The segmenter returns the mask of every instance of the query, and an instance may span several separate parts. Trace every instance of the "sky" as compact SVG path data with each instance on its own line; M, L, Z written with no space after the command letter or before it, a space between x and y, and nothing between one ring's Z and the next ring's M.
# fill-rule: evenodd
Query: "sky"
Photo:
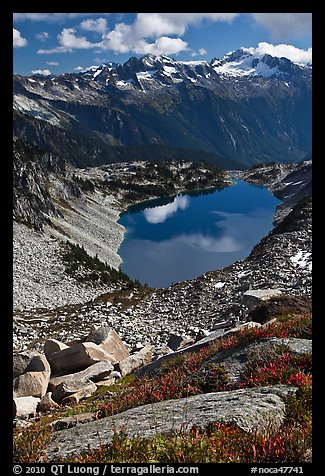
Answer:
M13 73L25 75L41 74L46 75L80 71L88 67L109 62L125 63L132 55L138 57L145 54L166 55L181 61L204 60L209 62L213 58L221 58L230 51L234 51L242 47L249 48L251 52L261 55L267 53L273 56L286 57L297 63L304 64L312 62L312 13L307 13L13 13Z

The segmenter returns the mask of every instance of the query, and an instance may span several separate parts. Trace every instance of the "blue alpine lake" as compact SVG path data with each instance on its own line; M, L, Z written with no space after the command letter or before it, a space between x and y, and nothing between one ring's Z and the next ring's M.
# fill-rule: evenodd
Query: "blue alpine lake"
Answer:
M254 246L271 230L275 208L279 201L266 188L249 184L239 180L231 186L200 191L181 193L176 196L145 201L132 206L120 217L119 221L126 229L124 240L120 246L119 253L123 261L120 269L133 278L152 287L166 287L174 283L199 276L208 271L222 268L248 256Z

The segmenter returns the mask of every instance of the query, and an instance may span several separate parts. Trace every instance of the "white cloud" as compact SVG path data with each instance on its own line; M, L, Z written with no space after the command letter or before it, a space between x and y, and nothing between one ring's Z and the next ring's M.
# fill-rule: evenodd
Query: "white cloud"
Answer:
M59 46L52 49L41 49L37 50L37 54L48 54L65 53L72 52L73 50L74 49L69 49L63 46Z
M48 32L40 32L35 34L35 38L42 42L45 41L50 38L50 36Z
M45 63L51 66L59 66L59 63L55 61L48 61Z
M139 54L145 54L150 53L156 55L165 54L169 55L178 53L189 49L187 42L180 38L185 32L189 25L198 25L203 22L214 22L219 21L230 22L240 14L236 13L138 13L133 23L129 24L118 22L111 31L107 32L107 22L103 15L95 19L89 18L81 22L80 28L87 31L95 31L102 34L102 41L93 44L85 36L77 37L75 28L64 28L58 36L59 45L51 49L38 49L37 54L48 54L72 52L77 49L83 49L98 48L97 52L105 50L110 50L116 53L126 53L131 52ZM61 21L84 14L56 14L15 14L15 20L54 21ZM206 54L205 48L200 48L197 54Z
M282 44L275 45L265 42L260 42L257 48L246 48L248 52L262 56L268 54L275 57L284 57L290 60L295 63L302 64L312 63L312 47L307 50L303 50L293 46L294 45Z
M137 53L141 53L145 54L149 53L155 55L159 55L166 54L164 55L176 54L187 49L187 43L180 38L172 38L164 36L159 38L153 43L148 43L144 42L142 46L135 51Z
M144 54L149 53L157 55L164 54L175 54L188 49L188 43L180 38L172 38L168 35L174 35L183 36L189 24L196 25L204 21L223 21L230 22L239 14L235 13L138 13L133 24L117 23L114 29L103 36L102 48L120 53L135 52L133 53ZM206 54L204 49L200 49L198 54Z
M252 15L257 24L261 25L270 31L275 39L280 39L293 38L302 35L311 33L312 29L312 13L253 13Z
M95 57L93 61L94 61L94 63L99 65L102 64L103 64L108 61L106 58Z
M131 52L141 54L148 54L148 53L156 55L167 54L176 54L187 49L187 43L180 38L172 38L165 36L158 37L154 42L149 42L143 37L139 36L138 32L134 29L132 25L127 25L123 23L120 23L116 25L115 29L103 36L104 41L102 42L101 47L105 50L112 50L119 53L124 53Z
M45 54L66 53L71 52L76 49L89 49L94 48L100 45L97 43L92 43L85 38L87 37L80 37L75 34L76 30L73 28L64 28L57 36L60 46L48 50L40 49L36 52L39 54Z
M81 71L85 69L86 68L80 67L82 66L78 66L73 69L76 71Z
M102 48L105 49L112 50L118 53L125 53L132 50L132 44L134 44L135 39L133 35L132 28L131 26L124 23L118 23L113 30L103 36Z
M150 42L136 32L132 25L127 25L123 23L118 23L114 29L105 35L103 35L103 41L101 44L101 48L105 50L111 50L118 53L124 53L131 52L141 54L146 54L148 53L156 55L165 54L175 54L187 48L187 43L179 38L172 38L165 36L158 37L154 42Z
M85 30L88 31L94 31L100 33L104 33L107 29L107 21L106 19L101 17L102 18L94 19L88 19L81 22L80 27Z
M199 48L198 51L193 51L191 54L192 57L195 57L199 55L205 55L207 54L207 50L206 52L205 48Z
M149 36L156 37L163 35L168 35L172 34L179 35L183 35L190 24L195 25L202 23L204 21L217 22L215 21L230 22L240 14L236 13L138 13L134 26L136 32L145 37Z
M13 29L13 47L16 48L23 47L27 45L27 40L21 36L21 35L20 31L14 28Z
M169 14L153 13L138 13L136 20L133 26L134 33L139 37L159 37L163 35L168 35L172 34L179 35L183 35L185 31L186 27L186 22L179 22L174 20L167 15Z
M43 20L50 21L62 21L84 15L89 16L80 23L80 28L86 31L93 31L101 34L101 41L96 43L90 41L84 36L78 36L74 28L64 28L58 36L58 45L51 49L38 49L37 54L71 53L76 50L96 48L95 52L99 54L107 50L117 53L128 53L145 54L150 53L156 55L164 54L168 55L177 54L183 51L190 51L193 56L204 55L208 52L203 48L191 52L188 43L181 38L191 24L194 27L206 22L232 22L238 15L250 15L256 23L262 25L269 30L276 36L284 35L288 33L292 36L309 32L311 28L311 14L298 13L286 14L273 13L269 14L259 13L246 14L238 13L137 13L134 22L130 24L119 21L111 31L107 31L106 13L90 14L66 13L40 14L25 14L15 14L17 20L27 19L37 21ZM311 61L311 50L302 50L289 45L271 45L267 43L260 43L256 51L268 53L274 56L284 56L295 62L304 63ZM96 15L100 18L89 18L90 15Z
M32 74L37 75L35 74L47 76L52 74L51 73L48 69L41 70L39 69L37 70L31 70Z
M98 46L98 45L90 42L84 37L79 37L75 35L75 31L77 31L73 28L64 28L60 34L58 36L59 43L64 47L68 49L87 49L92 48Z

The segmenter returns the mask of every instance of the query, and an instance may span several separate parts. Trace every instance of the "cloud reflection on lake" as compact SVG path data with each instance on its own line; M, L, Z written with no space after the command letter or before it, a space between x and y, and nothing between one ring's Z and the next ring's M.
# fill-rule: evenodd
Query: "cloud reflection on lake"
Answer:
M165 205L160 206L152 208L148 208L143 211L143 213L148 223L155 224L159 223L163 223L168 218L173 215L179 210L185 210L189 205L189 197L186 195L180 195L175 197L174 201Z

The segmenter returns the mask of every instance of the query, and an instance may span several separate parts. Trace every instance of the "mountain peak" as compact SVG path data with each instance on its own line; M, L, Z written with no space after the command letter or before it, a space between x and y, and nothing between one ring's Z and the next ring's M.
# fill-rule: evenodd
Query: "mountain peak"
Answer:
M210 63L214 70L219 74L227 76L256 77L256 76L271 77L280 77L284 78L302 68L302 66L295 63L284 57L278 57L267 54L262 54L258 53L252 48L242 48L228 53L221 59L214 58Z

